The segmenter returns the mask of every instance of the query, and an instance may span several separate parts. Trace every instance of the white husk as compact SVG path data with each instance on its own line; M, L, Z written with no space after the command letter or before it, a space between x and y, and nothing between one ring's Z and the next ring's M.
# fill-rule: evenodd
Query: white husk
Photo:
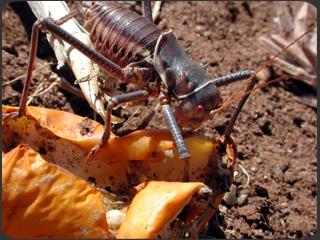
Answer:
M98 67L87 57L67 43L56 38L49 33L47 33L47 38L54 51L58 61L58 67L64 66L65 62L71 67L77 80L84 79L89 79L89 81L83 81L79 83L79 85L85 97L92 108L103 118L105 118L105 111L102 97L101 99L96 96L100 96L97 75L97 71ZM69 9L65 2L61 1L28 1L29 5L36 17L40 20L44 18L50 17L57 20L63 17L69 13ZM61 25L62 28L88 45L91 46L89 35L81 25L73 18Z

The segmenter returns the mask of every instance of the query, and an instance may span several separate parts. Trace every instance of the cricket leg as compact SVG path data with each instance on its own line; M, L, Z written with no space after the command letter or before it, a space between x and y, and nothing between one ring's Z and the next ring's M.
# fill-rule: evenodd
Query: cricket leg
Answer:
M128 93L127 93L112 97L108 103L106 110L105 130L101 139L100 143L93 147L89 153L87 157L87 161L91 161L97 154L101 149L103 146L107 144L110 137L111 131L111 117L112 109L118 106L118 105L130 102L139 101L143 100L148 98L149 94L149 92L145 90L138 90L140 91L136 91Z
M29 59L26 78L18 110L17 112L13 112L5 114L2 115L2 119L12 118L19 117L24 115L26 111L27 99L29 94L30 84L32 79L34 64L35 66L36 54L38 45L39 29L39 21L38 21L36 22L35 22L32 28L31 41L31 45Z
M187 182L189 181L189 167L190 163L189 162L190 158L190 154L188 151L179 127L168 100L167 97L164 94L160 95L160 103L162 106L162 110L165 117L167 123L169 127L173 138L176 145L178 149L179 154L179 158L183 161L184 161L184 176L183 180Z
M152 14L151 1L149 0L144 0L143 2L142 0L143 10L144 16L148 21L153 22Z

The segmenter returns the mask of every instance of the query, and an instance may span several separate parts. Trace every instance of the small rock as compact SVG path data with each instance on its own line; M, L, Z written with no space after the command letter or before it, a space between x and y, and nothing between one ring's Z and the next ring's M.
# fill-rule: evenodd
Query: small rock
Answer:
M174 157L174 153L172 149L169 149L164 151L165 159L164 160L170 159Z
M106 215L107 221L110 228L113 229L118 229L123 221L126 215L119 210L111 210L106 213Z
M219 211L223 213L225 213L227 210L228 209L224 206L220 204L219 207Z
M242 207L239 207L238 210L239 215L245 217L246 220L253 221L258 221L262 219L263 217L264 216L260 213L258 211L255 205L254 204L250 204Z
M247 202L248 196L250 195L246 194L240 194L240 195L237 199L237 204L240 206L242 206L246 204Z
M236 192L237 188L236 185L232 184L230 187L230 191L226 193L225 194L223 199L225 202L227 206L233 206L235 205L237 201L236 196Z
M283 172L287 171L289 168L289 163L287 162L283 163L279 166L279 169Z
M201 25L196 25L195 30L196 33L200 33L204 31L205 29L205 27Z
M288 207L288 203L287 202L283 202L280 204L281 208L287 208Z
M292 185L298 181L300 181L302 178L302 176L294 172L288 171L286 171L284 175L284 178L285 182L291 185Z
M168 27L167 22L165 19L163 19L159 22L158 26L162 29L166 29Z
M211 31L204 31L203 34L203 36L207 38L208 39L210 39L211 33L212 35Z
M282 210L282 214L285 216L289 215L291 210L289 208L285 208L283 209Z
M251 167L251 171L255 173L256 171L257 173L257 168L255 167Z
M252 229L252 234L253 232L254 237L261 238L263 237L263 233L261 229Z

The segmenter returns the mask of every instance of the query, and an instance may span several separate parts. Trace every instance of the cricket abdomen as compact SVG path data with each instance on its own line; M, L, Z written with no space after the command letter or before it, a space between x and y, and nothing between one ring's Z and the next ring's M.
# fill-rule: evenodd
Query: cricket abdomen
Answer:
M90 30L90 37L96 50L117 64L121 67L125 67L130 63L139 61L152 55L157 41L161 33L161 31L154 23L150 22L145 18L117 3L105 1L107 2L95 2L86 12L85 17L86 21L85 26Z

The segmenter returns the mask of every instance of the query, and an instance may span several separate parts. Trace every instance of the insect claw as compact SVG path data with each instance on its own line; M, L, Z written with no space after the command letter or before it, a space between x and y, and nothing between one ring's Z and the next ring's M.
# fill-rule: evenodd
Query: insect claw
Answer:
M186 160L190 158L192 156L186 151L182 151L184 152L180 152L179 156L180 154L180 159L182 160Z
M9 119L11 118L12 119L19 117L20 115L18 111L15 112L5 113L2 114L2 120Z
M204 68L207 68L209 64L210 63L205 63L201 64Z
M90 150L90 151L87 156L85 160L86 163L90 163L96 156L100 150L101 150L102 146L103 145L99 144L95 146Z
M185 148L185 151L179 152L179 157L184 163L184 174L183 181L185 182L189 182L189 160L191 156Z

